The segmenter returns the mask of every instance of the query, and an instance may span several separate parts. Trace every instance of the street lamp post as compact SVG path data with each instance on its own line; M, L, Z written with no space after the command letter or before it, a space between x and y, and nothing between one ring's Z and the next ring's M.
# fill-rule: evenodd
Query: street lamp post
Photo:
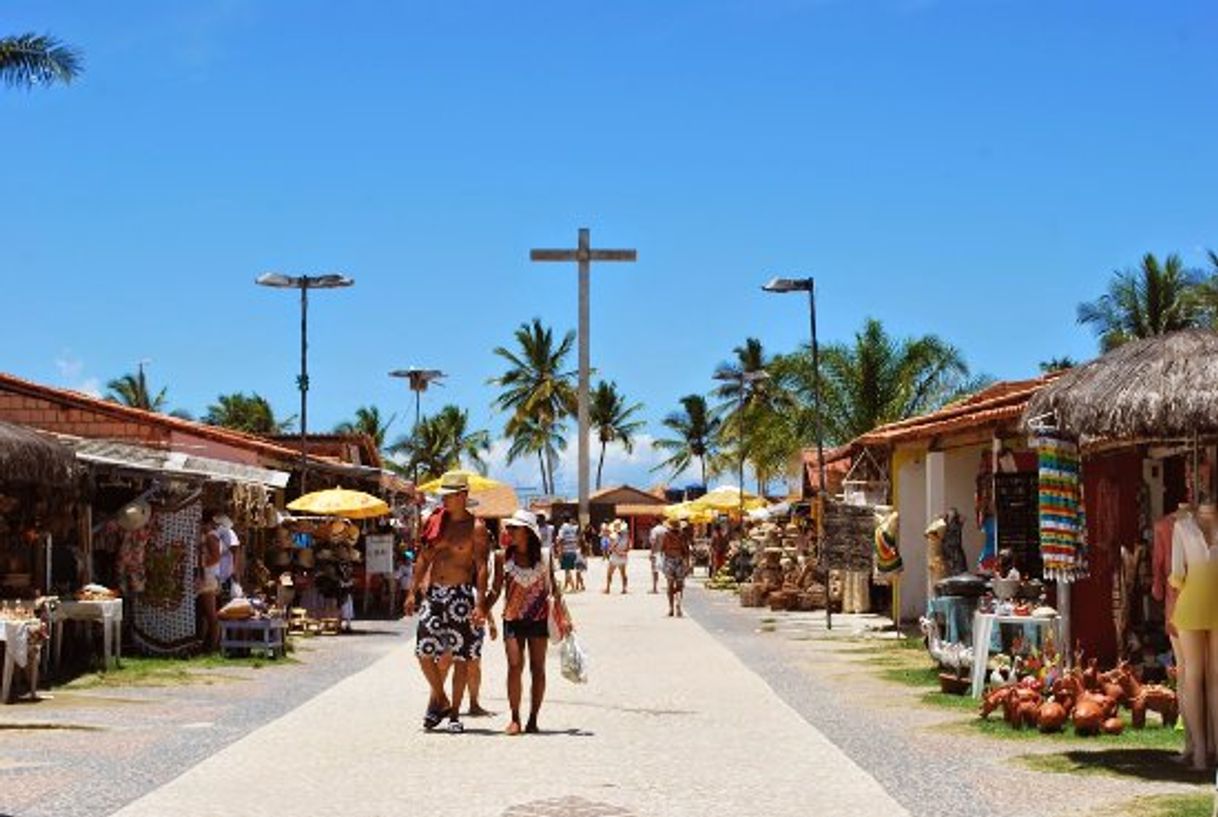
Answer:
M827 487L823 445L822 412L817 331L815 288L815 278L809 277L800 279L784 278L776 277L761 287L764 291L774 293L808 292L809 298L813 376L814 432L816 440L819 488L818 492L821 511L818 515L818 527L823 513L824 499L827 493ZM831 599L826 589L826 621L827 629L832 629Z
M770 378L766 370L746 371L736 371L729 369L721 369L714 374L713 378L720 381L737 383L739 388L739 430L740 450L739 473L739 512L741 529L743 533L744 515L744 473L746 458L746 451L744 443L744 414L748 393L748 388L757 382Z
M389 373L391 377L407 379L410 390L415 393L416 407L416 415L413 433L417 440L421 419L421 395L428 389L431 384L442 385L440 381L448 375L439 370L417 368L413 367L408 369L393 370ZM413 478L417 489L418 481L418 459L416 455L413 472Z
M339 274L326 274L315 276L291 276L278 273L267 273L258 277L254 283L263 286L281 289L299 289L301 309L301 370L297 381L301 397L300 422L301 494L306 493L307 453L307 395L308 389L307 352L307 325L308 291L312 289L329 289L350 287L355 283L353 278Z

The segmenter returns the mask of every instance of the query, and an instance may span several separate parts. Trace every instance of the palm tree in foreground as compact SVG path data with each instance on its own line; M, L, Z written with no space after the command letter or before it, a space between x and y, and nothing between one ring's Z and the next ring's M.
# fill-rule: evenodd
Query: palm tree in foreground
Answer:
M1179 255L1169 254L1162 264L1153 254L1147 253L1142 259L1138 270L1115 271L1109 283L1107 292L1094 301L1078 304L1077 323L1090 326L1099 337L1102 351L1109 351L1130 340L1150 337L1202 325L1206 322L1206 314L1198 292L1201 276L1196 271L1185 268Z
M11 87L31 88L36 85L48 85L56 82L68 84L79 75L83 67L79 52L49 36L27 33L19 35L0 38L0 81Z
M617 390L616 383L601 380L590 396L589 418L591 427L596 431L601 447L596 477L596 490L601 488L606 449L608 444L615 441L619 442L628 454L633 452L633 436L644 427L644 422L633 418L644 407L639 403L628 405L625 397Z
M663 421L663 425L677 436L672 438L654 440L653 447L669 454L668 458L652 470L669 470L674 476L686 470L695 459L699 460L702 486L707 484L707 458L715 454L717 434L722 423L720 418L713 416L703 395L691 394L680 398L682 410L668 415Z
M295 420L295 416L283 419L277 418L269 402L257 393L246 394L242 392L218 395L216 403L209 405L202 419L205 424L233 429L253 434L266 435L278 435L290 432Z
M378 451L384 448L388 430L396 418L396 414L392 415L386 420L382 419L378 406L361 406L356 409L354 420L341 422L334 427L334 434L363 434L369 437L374 441Z

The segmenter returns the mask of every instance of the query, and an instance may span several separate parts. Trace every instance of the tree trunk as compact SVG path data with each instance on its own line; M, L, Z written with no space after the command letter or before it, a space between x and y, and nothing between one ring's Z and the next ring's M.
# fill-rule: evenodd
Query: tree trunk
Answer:
M545 462L543 450L539 449L538 454L541 477L541 492L546 495L549 495L549 492Z
M706 459L705 454L699 458L701 466L701 479L703 488L705 488L707 480L706 471Z
M602 475L606 448L606 444L603 440L599 458L596 481L596 490L600 491L602 482Z

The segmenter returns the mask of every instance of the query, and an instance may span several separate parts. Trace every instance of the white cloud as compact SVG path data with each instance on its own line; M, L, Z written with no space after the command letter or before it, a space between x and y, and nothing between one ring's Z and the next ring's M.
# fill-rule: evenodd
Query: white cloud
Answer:
M70 350L64 350L55 360L55 366L59 373L61 384L68 388L99 398L102 394L100 378L93 376L85 376L85 364Z

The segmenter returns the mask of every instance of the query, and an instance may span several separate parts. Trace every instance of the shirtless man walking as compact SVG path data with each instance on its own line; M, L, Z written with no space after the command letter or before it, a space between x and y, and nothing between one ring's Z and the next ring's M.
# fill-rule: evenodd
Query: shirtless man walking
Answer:
M668 616L683 617L682 603L683 597L684 581L689 572L692 552L689 539L681 531L665 526L665 532L660 543L662 559L661 569L666 579L669 609Z
M444 475L439 491L444 505L428 522L423 534L424 547L414 572L415 580L405 604L406 616L414 613L416 591L423 590L424 596L419 612L415 651L422 671L430 687L430 697L423 725L426 730L433 730L448 716L448 732L459 733L464 731L459 715L468 677L468 662L480 657L485 623L489 541L485 525L468 511L468 476L460 472ZM450 667L452 671L451 699L445 692L445 683Z

